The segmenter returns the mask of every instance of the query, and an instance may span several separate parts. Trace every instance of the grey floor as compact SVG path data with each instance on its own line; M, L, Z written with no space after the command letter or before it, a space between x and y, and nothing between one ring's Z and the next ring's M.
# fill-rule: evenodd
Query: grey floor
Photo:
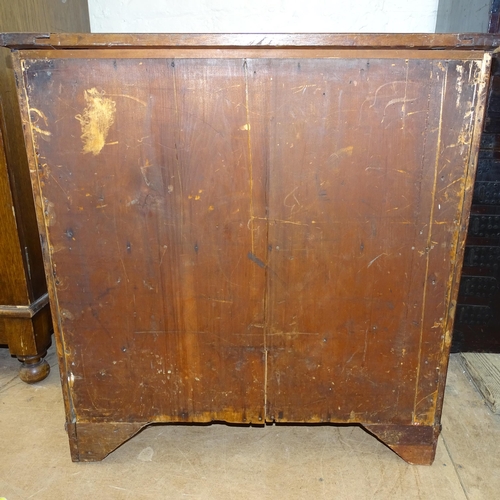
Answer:
M8 500L137 499L318 499L479 499L492 500L500 497L500 417L490 412L460 366L457 357L451 358L443 417L443 427L434 464L429 467L408 465L375 439L358 427L309 426L269 426L265 428L246 428L217 425L199 427L158 425L147 428L100 463L71 463L64 425L64 411L54 348L47 356L53 370L46 380L30 387L17 378L18 361L10 356L7 349L0 349L0 496Z

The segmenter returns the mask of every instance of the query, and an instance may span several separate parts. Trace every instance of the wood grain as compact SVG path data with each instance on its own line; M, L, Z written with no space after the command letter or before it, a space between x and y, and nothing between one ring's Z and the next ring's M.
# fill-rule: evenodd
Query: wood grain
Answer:
M454 304L486 88L489 55L478 51L460 59L461 51L441 51L441 59L424 51L401 57L400 51L360 52L345 58L321 57L322 46L310 57L210 57L214 49L208 42L207 57L143 57L147 50L130 50L125 57L103 57L100 49L55 52L26 50L15 57L37 211L47 244L44 249L52 305L56 307L58 349L61 357L68 423L76 425L69 439L77 450L74 459L104 457L118 443L99 438L117 423L180 422L328 422L364 424L410 463L431 463L436 447ZM78 425L85 426L85 441L79 442Z
M3 138L2 129L0 126L0 218L1 224L0 231L2 235L0 239L0 255L11 255L11 249L19 246L19 240L16 222L14 215L14 207L8 173ZM0 259L0 304L22 305L28 303L23 261L20 252L12 254L11 259L4 258ZM2 115L1 99L0 102L0 118Z

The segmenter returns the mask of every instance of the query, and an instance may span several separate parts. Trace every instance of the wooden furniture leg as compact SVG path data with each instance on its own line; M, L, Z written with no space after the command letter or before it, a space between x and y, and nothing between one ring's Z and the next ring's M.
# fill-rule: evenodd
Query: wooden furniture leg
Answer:
M0 309L0 343L6 343L11 354L17 357L22 364L20 369L19 376L25 383L33 383L38 382L46 378L50 371L50 366L44 358L51 343L51 324L50 309L47 294L42 299L29 306L8 307L3 305Z
M84 422L82 423L70 423L66 424L70 445L71 457L73 462L85 462L100 461L121 445L130 439L149 423L146 422L140 423L118 422L99 422L91 423Z
M22 365L19 372L19 376L24 382L29 383L33 383L41 381L47 377L50 371L50 366L44 358L46 351L38 356L18 357L19 361L21 361Z
M418 465L431 465L435 457L437 442L440 431L440 426L395 425L374 425L368 424L363 426L364 428L391 449L408 463Z

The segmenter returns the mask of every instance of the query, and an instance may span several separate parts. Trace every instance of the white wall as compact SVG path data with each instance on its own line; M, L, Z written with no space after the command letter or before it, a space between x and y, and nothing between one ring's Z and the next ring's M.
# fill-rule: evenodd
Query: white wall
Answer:
M92 32L183 32L187 33L208 32L246 33L253 32L418 32L434 32L436 23L438 0L88 0Z

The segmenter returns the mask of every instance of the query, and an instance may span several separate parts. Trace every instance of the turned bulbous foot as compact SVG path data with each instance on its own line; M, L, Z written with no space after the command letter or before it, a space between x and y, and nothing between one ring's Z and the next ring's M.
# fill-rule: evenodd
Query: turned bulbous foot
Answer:
M50 366L45 359L41 356L34 356L32 357L28 357L18 358L22 364L20 369L19 374L20 379L26 383L30 384L38 382L46 378L50 371Z

